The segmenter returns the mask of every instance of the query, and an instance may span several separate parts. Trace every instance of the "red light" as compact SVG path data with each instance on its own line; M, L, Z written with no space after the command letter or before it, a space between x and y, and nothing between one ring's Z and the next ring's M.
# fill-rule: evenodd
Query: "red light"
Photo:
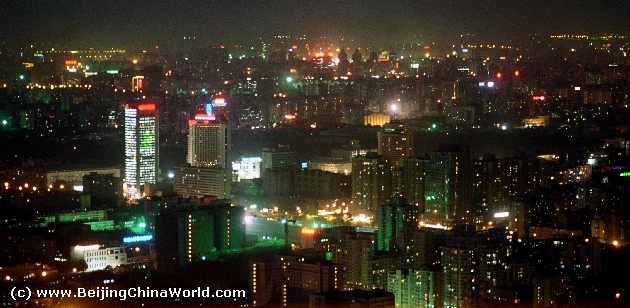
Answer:
M147 104L142 104L138 105L138 110L141 111L154 111L156 108L155 104L149 103Z
M307 228L303 228L301 232L302 234L309 235L313 235L315 234L315 230L313 229Z
M620 293L616 293L615 296L616 299L620 299L621 294Z
M502 76L502 75L500 72L496 74L497 79L498 78L501 78Z
M520 77L520 71L516 70L515 72L514 70L514 76L518 77L519 75Z

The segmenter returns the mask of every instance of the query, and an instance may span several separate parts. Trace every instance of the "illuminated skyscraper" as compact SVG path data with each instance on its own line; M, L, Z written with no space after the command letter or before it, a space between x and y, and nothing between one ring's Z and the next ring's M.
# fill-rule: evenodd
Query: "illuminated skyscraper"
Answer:
M191 166L200 167L209 167L216 166L229 169L231 166L230 158L231 138L230 124L215 120L215 116L211 113L203 112L196 115L194 119L189 120L188 151L187 161Z
M217 120L211 109L211 105L207 105L207 110L198 112L193 119L189 120L188 151L187 161L190 165L175 168L174 190L178 193L185 196L195 196L213 195L219 198L230 198L231 170L230 154L231 142L231 132L229 123L221 120Z
M139 187L145 184L149 184L156 183L158 163L158 118L156 104L148 102L130 102L125 105L125 182L132 193L136 192Z

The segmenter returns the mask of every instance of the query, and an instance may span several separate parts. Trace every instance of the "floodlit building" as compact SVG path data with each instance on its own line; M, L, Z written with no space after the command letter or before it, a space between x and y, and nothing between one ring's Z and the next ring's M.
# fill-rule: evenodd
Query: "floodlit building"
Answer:
M71 259L78 260L84 260L87 265L86 271L92 271L103 270L109 267L115 267L127 264L127 255L125 247L102 247L98 245L77 245L72 248L71 255Z

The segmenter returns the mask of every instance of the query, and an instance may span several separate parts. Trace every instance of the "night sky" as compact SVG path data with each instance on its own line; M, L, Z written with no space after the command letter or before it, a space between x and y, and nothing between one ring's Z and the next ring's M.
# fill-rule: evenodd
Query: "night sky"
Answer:
M196 36L199 40L210 44L227 43L240 43L251 44L271 35L290 35L325 36L332 38L347 37L360 43L407 42L423 42L442 39L452 42L456 35L463 33L475 33L480 39L505 41L518 38L529 33L617 33L626 34L630 28L630 1L624 0L589 1L583 0L524 0L520 1L494 0L404 0L400 1L370 0L249 1L243 0L208 1L196 0L161 0L155 1L121 0L0 0L0 39L24 43L48 41L73 47L119 48L140 48L153 45L174 46L181 41L183 36Z

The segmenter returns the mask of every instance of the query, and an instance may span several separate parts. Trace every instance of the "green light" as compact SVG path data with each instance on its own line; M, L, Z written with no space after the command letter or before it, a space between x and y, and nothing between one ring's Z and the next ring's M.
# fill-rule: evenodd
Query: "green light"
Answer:
M313 228L317 228L320 226L316 223L314 223L313 226Z
M24 75L20 75L19 78L20 80L24 80Z
M437 126L435 123L431 125L431 126L434 130Z
M292 82L293 78L289 76L289 77L286 78L287 82L290 82L288 83Z
M630 171L623 171L625 172L621 172L620 175L622 177L630 177Z
M2 125L7 125L8 124L7 120L2 120Z
M333 253L331 252L326 252L326 260L331 261L333 260Z

